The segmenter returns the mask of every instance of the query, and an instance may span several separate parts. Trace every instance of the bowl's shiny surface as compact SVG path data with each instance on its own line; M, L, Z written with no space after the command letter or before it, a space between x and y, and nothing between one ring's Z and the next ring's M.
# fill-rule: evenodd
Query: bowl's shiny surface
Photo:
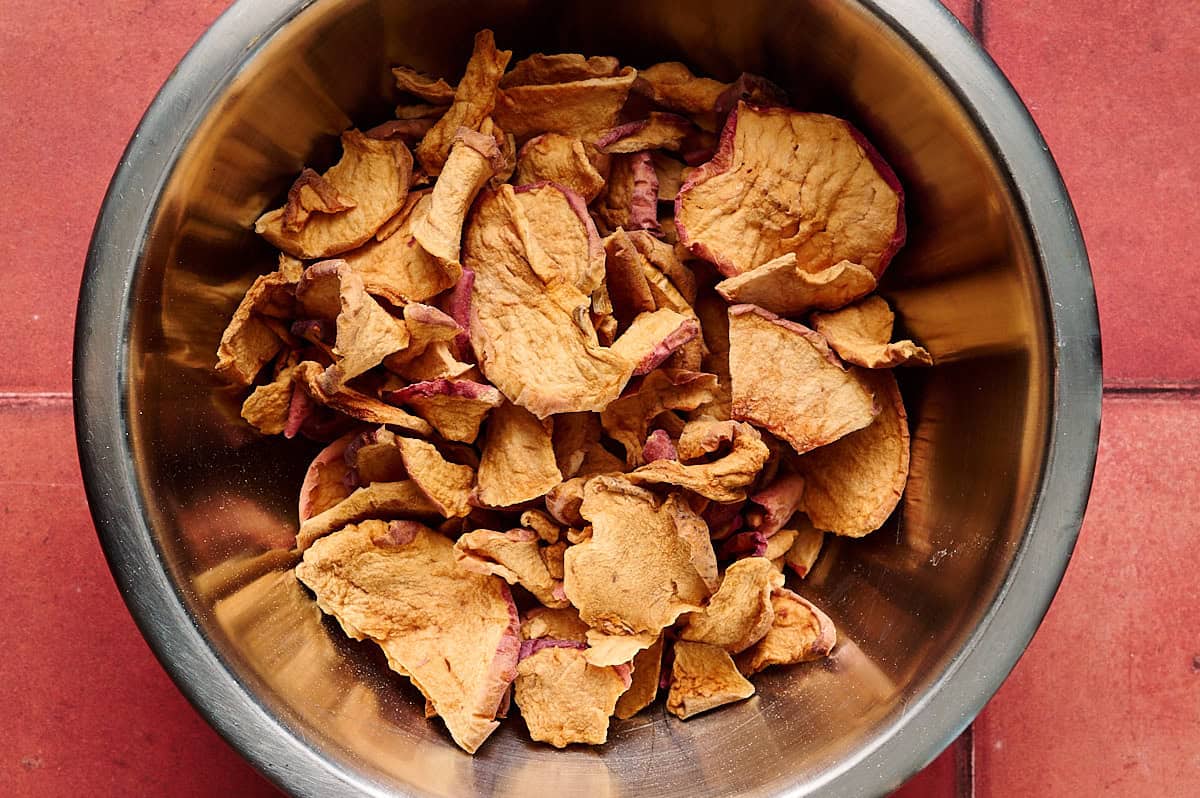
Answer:
M1003 679L1036 628L1066 565L1087 499L1099 421L1098 327L1086 257L1061 181L1032 123L1002 78L940 5L903 0L844 0L555 3L530 0L431 2L243 0L221 19L173 75L132 141L99 220L81 298L76 351L77 417L81 456L97 526L118 580L147 637L185 692L237 747L280 784L301 795L727 795L878 794L898 785L960 731ZM237 419L241 396L223 386L211 369L218 335L252 276L273 267L271 250L249 231L254 218L278 199L301 166L328 161L341 128L382 122L391 107L387 66L404 62L454 79L462 69L474 30L487 26L518 56L534 50L614 54L636 66L674 58L724 80L746 69L783 83L801 107L849 115L891 161L908 191L909 240L883 285L906 329L932 350L940 365L901 374L913 431L912 474L902 509L887 527L862 541L839 541L825 552L805 589L837 621L842 641L831 662L762 674L755 699L684 723L657 711L614 725L605 749L558 752L526 741L519 719L506 724L474 758L462 754L369 647L348 642L319 612L289 573L296 492L311 446L258 437Z

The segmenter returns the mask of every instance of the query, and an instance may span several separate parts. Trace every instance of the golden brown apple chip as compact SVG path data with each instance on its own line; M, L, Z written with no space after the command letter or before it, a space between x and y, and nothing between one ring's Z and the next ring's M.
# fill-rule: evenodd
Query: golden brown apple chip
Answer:
M305 168L289 190L288 198L283 210L282 227L287 233L298 233L305 225L310 215L314 213L335 214L355 207L356 203L353 199L342 195L328 180L311 169Z
M656 310L656 305L645 273L649 267L624 230L618 229L604 239L606 286L620 331L626 330L635 317L642 313Z
M323 370L317 362L305 361L296 366L294 378L314 401L353 418L370 423L391 425L419 434L426 435L432 433L432 428L427 422L400 409L354 389L343 387L335 392L326 391L322 378Z
M655 230L659 228L658 211L658 178L649 152L613 156L609 173L605 187L592 204L592 210L599 226L605 233L621 228L628 230Z
M223 377L241 386L250 386L261 370L282 348L282 340L267 321L267 317L288 318L294 313L294 290L303 272L303 265L293 258L281 256L277 270L256 278L236 309L230 323L224 332L218 347L216 369Z
M660 370L649 373L634 392L615 401L601 415L601 421L606 433L625 448L628 466L641 465L642 446L647 436L650 421L666 410L692 410L713 399L716 389L716 378L709 374L668 370Z
M565 479L578 475L585 460L589 447L600 443L602 432L599 415L594 413L564 413L556 416L554 420L553 442L557 464Z
M546 132L554 132L590 140L614 125L636 75L635 69L626 67L613 75L604 77L591 77L560 82L510 85L500 90L495 109L495 118L500 125L521 141Z
M800 265L795 253L787 253L763 264L716 284L716 291L729 302L753 304L772 312L787 315L799 314L814 308L823 309L838 308L874 290L876 283L874 275L866 268L845 260L816 272L805 271Z
M405 66L399 66L391 70L395 80L396 87L401 91L415 96L428 103L439 106L451 105L455 96L455 89L444 80L430 76Z
M825 533L813 527L807 519L795 530L796 534L790 547L784 556L784 562L798 577L803 578L808 575L819 556L824 542Z
M812 319L815 329L824 336L830 345L844 360L867 368L876 369L911 364L932 365L933 361L928 351L909 340L891 343L894 315L884 298L873 295L833 313L814 313Z
M660 202L673 202L685 180L685 174L690 175L691 168L687 167L680 161L668 154L656 151L651 153L652 160L658 179L658 198Z
M610 634L658 633L684 612L698 610L711 592L700 572L717 570L706 527L676 494L663 499L618 477L596 476L586 483L580 514L592 524L592 538L569 548L566 554L565 592L584 620L591 627Z
M495 716L515 676L519 654L519 619L508 588L499 578L466 572L456 564L450 540L412 521L387 524L376 521L349 527L314 544L296 570L297 577L315 593L321 610L335 617L350 637L373 640L383 648L391 668L409 677L431 703L458 745L472 754L498 725Z
M587 663L583 651L573 646L549 646L540 648L522 659L517 666L514 697L533 740L548 743L560 749L574 743L601 744L607 741L608 724L618 699L629 687L628 668L598 668Z
M682 616L679 636L681 640L693 641L721 647L733 654L740 653L763 638L771 627L774 615L771 600L772 590L783 586L783 577L772 565L771 560L763 557L749 557L735 562L727 568L720 586L705 609Z
M692 174L677 197L675 220L680 242L696 255L710 261L727 277L742 273L792 251L805 271L817 271L845 260L860 264L878 277L905 239L902 192L893 172L854 128L839 118L781 108L760 108L740 103L727 120L716 156Z
M628 232L630 240L651 266L665 277L681 298L689 307L696 302L698 289L695 275L690 268L679 260L674 247L643 230ZM681 310L673 304L664 304L665 297L655 296L659 307L665 306L677 310ZM651 278L652 288L657 285L664 295L670 294L659 282ZM670 302L679 302L673 298Z
M454 132L450 150L439 177L432 190L427 213L418 216L413 223L412 233L418 244L440 261L455 264L459 261L463 225L468 211L478 193L494 174L504 166L503 157L494 137L463 127Z
M783 574L786 563L786 555L791 548L798 536L797 530L791 529L781 529L769 538L766 543L766 547L763 556L771 562L773 567L779 574Z
M344 459L351 469L351 478L356 486L368 485L374 482L398 482L408 477L401 454L396 445L397 436L384 426L358 434L346 449Z
M402 208L408 193L412 168L412 156L403 141L369 138L357 130L347 130L341 137L343 158L323 175L326 191L334 191L347 208L337 213L309 213L299 222L295 209L289 218L293 227L285 225L288 206L265 213L255 224L255 231L287 253L302 259L320 259L351 250L369 240L385 222Z
M536 534L529 530L519 529L504 533L482 529L463 534L455 544L455 557L465 569L499 576L510 584L519 584L525 588L540 602L547 607L559 609L568 607L561 580L552 576L540 552L541 548Z
M659 636L653 645L637 653L632 662L631 686L619 699L614 714L618 719L628 719L652 703L656 698L660 683L664 642L663 637Z
M639 71L632 90L667 109L690 114L713 113L722 94L730 85L708 78L695 77L685 64L677 62L663 62Z
M441 262L422 247L413 236L413 228L416 221L428 215L432 192L424 191L411 194L403 209L378 232L376 239L342 256L345 262L361 277L368 292L398 306L411 302L423 302L453 286L457 275L456 264Z
M490 412L503 403L503 396L494 387L467 380L457 381L439 379L414 384L398 390L386 392L385 399L389 402L411 408L443 436L449 440L470 443L475 441L481 424Z
M515 184L520 185L548 182L559 184L576 192L588 203L595 198L604 186L605 178L598 170L590 157L583 141L578 138L555 133L547 133L530 139L520 148L517 159Z
M656 112L651 112L648 118L616 126L600 134L596 141L596 145L600 151L611 154L626 154L640 152L646 150L665 150L677 152L681 149L687 139L696 135L696 128L685 118L675 114Z
M731 449L740 423L729 420L718 421L706 418L702 418L685 424L680 433L678 448L678 460L685 463L705 459L710 455L723 456Z
M851 537L861 537L880 527L898 504L907 480L910 455L910 438L903 401L893 374L885 369L865 372L863 380L875 393L876 401L883 408L874 422L830 445L814 451L800 459L799 464L807 480L804 508L816 528Z
M510 403L504 403L493 411L489 420L477 479L476 498L482 505L490 507L508 507L541 497L563 480L555 460L551 436L552 422L539 420L525 409Z
M799 474L785 473L780 475L768 485L750 497L750 502L758 507L746 513L748 525L763 534L765 538L770 538L786 525L802 505L806 481Z
M755 480L767 459L769 451L757 430L748 424L737 424L733 434L732 449L728 454L709 463L685 465L673 460L659 460L637 468L627 476L634 484L667 484L686 488L711 500L724 503L738 501L746 497L745 488Z
M673 647L674 655L666 707L668 711L683 719L753 695L755 691L754 686L741 675L727 651L719 647L702 643L679 641Z
M433 518L439 514L439 509L411 479L397 482L376 482L356 489L347 497L326 510L303 521L297 534L297 549L304 551L316 540L347 525L370 519L417 518Z
M671 356L699 337L700 330L698 321L668 308L662 308L636 316L629 328L613 344L611 349L633 365L632 374L636 376L647 374L660 366Z
M350 468L345 458L345 452L358 433L350 432L327 445L314 459L308 467L300 489L298 516L301 522L322 513L340 502L350 495L352 489L348 484L347 478Z
M610 77L617 73L620 68L617 58L604 56L585 57L576 53L550 54L535 53L515 63L512 68L500 81L501 88L516 86L560 83L597 78Z
M847 371L819 334L799 324L785 320L752 305L736 305L729 309L730 363L733 417L760 426L786 441L800 454L831 443L847 434L870 424L878 411L871 392L855 370Z
M478 130L486 118L492 115L496 102L499 81L511 57L511 51L500 51L496 49L493 32L485 29L475 35L473 51L462 78L455 90L453 102L445 114L428 132L417 147L416 154L426 174L433 176L440 174L450 152L453 140L459 129ZM501 127L511 132L510 126L501 122Z
M524 640L547 638L573 641L586 644L586 634L589 627L579 618L578 611L570 606L558 609L535 607L526 613L521 624L521 635Z
M536 183L518 187L513 192L546 258L531 261L531 265L541 269L548 265L550 270L538 275L546 284L560 278L576 288L582 293L590 296L602 286L605 276L605 252L583 198L565 186L546 183Z
M241 417L265 435L281 434L287 425L293 386L294 366L283 368L272 382L257 387L244 402L241 411Z
M552 545L558 543L563 531L561 527L553 518L543 511L534 509L523 512L520 517L521 526L535 533L540 540ZM557 419L554 425L558 425Z
M434 445L422 440L401 437L396 439L396 444L400 451L406 471L417 486L433 503L441 514L447 518L464 517L470 512L469 500L474 481L475 471L470 467L449 462L443 458Z
M634 634L610 634L594 629L589 629L586 635L588 646L585 655L589 663L600 667L616 665L629 664L637 654L653 645L660 639L661 635L649 632Z
M574 477L564 481L550 490L545 497L545 504L548 514L557 521L565 526L579 528L586 523L580 514L580 509L582 504L584 487L590 477ZM568 530L568 538L573 544L579 541L571 538L571 530Z
M770 629L760 641L737 657L737 666L743 674L750 675L773 665L785 665L822 659L830 654L836 642L836 630L830 618L813 604L786 588L778 588L772 594L771 600L774 612L774 619Z

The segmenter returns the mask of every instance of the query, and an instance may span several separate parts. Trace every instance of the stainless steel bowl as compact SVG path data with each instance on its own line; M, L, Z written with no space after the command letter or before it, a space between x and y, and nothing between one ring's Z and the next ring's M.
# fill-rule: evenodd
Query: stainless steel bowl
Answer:
M1085 249L1059 174L1028 114L999 72L952 17L933 0L562 1L241 0L212 27L167 82L128 147L97 224L81 292L74 358L78 443L92 511L113 572L141 629L179 686L218 730L269 777L297 795L655 795L872 795L897 787L959 733L998 687L1029 641L1058 585L1082 521L1097 445L1101 383L1097 316ZM253 275L271 268L271 251L249 231L256 215L279 199L300 166L329 159L340 129L382 121L390 111L389 65L402 62L454 78L466 60L473 31L487 25L518 55L535 50L615 54L635 66L674 58L721 79L758 71L785 85L801 106L847 115L862 127L895 167L909 192L910 239L883 286L907 329L936 354L937 368L902 372L913 428L912 474L902 510L892 524L863 541L837 541L822 558L806 589L836 619L844 641L829 663L764 673L754 699L684 723L659 712L615 724L605 749L558 752L527 742L519 720L508 724L474 758L461 754L369 647L347 641L322 618L288 571L296 492L307 455L302 446L252 435L236 416L239 400L210 369L220 330Z

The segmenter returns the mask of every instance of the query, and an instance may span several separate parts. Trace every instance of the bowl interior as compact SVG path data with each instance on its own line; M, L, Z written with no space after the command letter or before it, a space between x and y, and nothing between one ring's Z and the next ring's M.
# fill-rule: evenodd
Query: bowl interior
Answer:
M139 479L161 556L196 624L233 674L284 728L366 785L417 795L657 795L661 796L802 794L815 789L895 730L901 713L930 693L995 600L1029 521L1046 446L1050 384L1046 302L1038 263L1008 182L966 111L923 57L885 24L854 2L695 1L578 3L513 0L436 2L331 1L314 3L264 42L216 96L204 121L186 138L154 213L134 286L127 368L127 416ZM909 240L882 285L902 326L935 354L937 368L900 372L913 434L911 476L902 507L885 528L861 541L833 541L803 588L837 623L842 642L831 661L763 673L754 699L684 723L657 710L614 725L604 749L557 751L527 742L519 719L503 726L473 759L455 749L438 723L424 720L418 694L388 670L371 646L351 642L323 617L290 573L297 487L314 446L258 437L237 418L242 396L224 385L211 370L219 334L252 277L274 267L272 249L250 232L254 218L279 200L302 165L325 166L335 157L337 134L351 124L366 127L387 119L394 100L387 67L401 62L455 80L466 61L473 32L486 25L516 58L533 51L614 54L633 66L682 59L698 73L729 80L743 70L764 74L787 88L798 107L848 116L866 133L898 172L908 196ZM951 729L905 730L948 738Z

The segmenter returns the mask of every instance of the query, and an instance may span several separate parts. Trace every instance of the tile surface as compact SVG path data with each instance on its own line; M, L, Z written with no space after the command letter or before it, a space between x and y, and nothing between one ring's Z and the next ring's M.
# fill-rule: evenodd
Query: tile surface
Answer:
M1040 795L1067 798L1098 796L1200 796L1200 583L1196 580L1197 542L1200 538L1200 457L1200 395L1185 399L1111 397L1106 403L1103 434L1092 498L1078 547L1059 594L1025 656L975 724L978 798Z
M1200 52L1200 5L1192 0L1093 3L1058 0L991 0L986 4L984 42L1032 111L1060 165L1077 210L1092 261L1101 313L1106 380L1112 383L1200 382L1200 282L1195 281L1194 244L1200 237L1200 204L1194 188L1200 178L1200 107L1193 89Z

